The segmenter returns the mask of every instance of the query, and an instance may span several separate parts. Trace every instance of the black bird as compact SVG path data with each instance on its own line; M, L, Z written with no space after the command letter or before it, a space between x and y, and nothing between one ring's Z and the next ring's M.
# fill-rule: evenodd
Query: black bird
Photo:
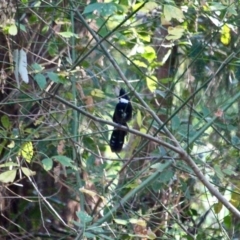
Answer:
M119 102L116 106L115 111L113 115L113 122L120 124L127 127L127 122L131 120L132 116L132 106L129 98L124 89L121 88L120 90L119 97ZM127 132L123 130L118 129L114 129L112 133L110 141L110 145L112 152L120 152L122 149L124 142L125 137L127 134Z

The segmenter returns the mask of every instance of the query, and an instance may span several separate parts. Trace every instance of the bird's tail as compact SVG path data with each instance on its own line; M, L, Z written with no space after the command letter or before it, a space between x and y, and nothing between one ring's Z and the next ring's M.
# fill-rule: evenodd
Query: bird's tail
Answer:
M120 152L122 149L124 143L125 137L127 134L127 132L123 130L118 129L114 129L111 136L110 141L110 145L112 153L113 152ZM122 124L125 126L127 126L127 124Z

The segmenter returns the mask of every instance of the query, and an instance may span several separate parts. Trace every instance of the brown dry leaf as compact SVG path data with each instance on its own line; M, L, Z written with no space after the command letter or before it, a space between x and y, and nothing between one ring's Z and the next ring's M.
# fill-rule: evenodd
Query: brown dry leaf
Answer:
M63 155L64 153L65 141L63 140L61 140L58 145L57 148L57 152L59 155Z
M147 234L147 230L146 227L139 225L135 224L134 226L134 230L135 234L140 235L146 235Z
M90 196L94 199L96 196L100 198L101 198L102 201L105 205L107 202L107 200L102 196L98 194L94 191L83 188L81 188L78 190Z
M95 192L84 188L80 188L79 191L91 196L93 198L97 195L99 195Z
M93 108L94 104L93 97L91 96L86 96L85 98L84 96L84 101L86 106L89 110L91 113L93 111L94 107Z
M148 227L147 233L148 239L156 239L157 237L155 233L149 228Z
M220 109L218 109L217 112L214 113L215 116L220 118L223 117L223 113L225 113Z
M53 26L53 30L55 33L59 33L61 29L61 24L57 24Z
M54 167L53 171L54 179L55 181L54 180L55 183L59 182L59 178L61 171L61 166L59 163L56 167Z

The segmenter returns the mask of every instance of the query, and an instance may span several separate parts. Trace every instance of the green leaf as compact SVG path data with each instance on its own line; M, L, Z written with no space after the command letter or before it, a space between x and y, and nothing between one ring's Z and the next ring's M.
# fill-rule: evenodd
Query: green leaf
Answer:
M29 163L31 162L33 155L34 151L33 153L33 147L32 142L28 142L24 143L21 147L20 152L19 150L19 155L21 156Z
M45 76L42 74L39 73L35 75L34 78L41 90L43 90L45 87L47 83L46 80Z
M152 165L151 168L157 169L159 173L160 172L161 172L166 169L169 165L169 163L167 162L165 163L157 163Z
M71 32L59 32L58 34L65 38L70 38L73 37L78 38L80 37L76 34Z
M153 47L149 46L145 46L144 48L144 52L140 55L144 58L150 63L155 59L157 58L156 53Z
M24 167L22 167L21 170L23 171L24 175L26 175L28 177L32 176L36 174L36 172L32 171L28 168Z
M103 8L103 3L95 3L87 5L84 9L83 14L86 14L94 12L95 10L97 11L101 10L102 6Z
M26 33L27 33L26 26L22 24L19 24L20 30L25 32Z
M164 7L163 12L165 17L167 21L171 21L172 19L176 19L180 22L183 22L184 16L181 9L178 8L172 5L165 4Z
M148 228L147 234L147 238L150 239L156 239L157 237L155 233L149 229Z
M121 219L114 219L114 221L118 224L123 225L127 225L128 223L128 221Z
M240 143L240 139L236 136L232 136L231 141L232 144L235 145L239 145Z
M175 131L179 129L181 124L179 117L175 115L172 119L171 121L172 125L172 129Z
M228 215L226 217L225 215L223 222L224 222L224 226L228 229L230 230L233 225L232 220L233 219L232 216Z
M230 203L237 208L238 208L240 203L239 202L239 194L236 192L232 192L231 195Z
M84 237L88 238L86 239L91 239L96 238L96 235L93 234L89 232L84 232Z
M159 178L159 182L167 184L172 179L174 175L174 170L173 172L170 168L169 170L165 171L162 172Z
M53 166L53 162L51 158L46 158L42 160L43 168L47 171L51 170Z
M164 65L170 56L172 52L172 51L171 47L170 50L169 48L166 54L165 54L161 62L161 65Z
M237 177L237 175L236 171L229 166L228 166L222 170L223 173L231 177L231 176L236 175Z
M227 6L226 6L221 3L216 1L216 2L209 3L211 4L209 7L211 11L219 11L223 10L227 8Z
M39 71L43 70L43 68L40 64L34 63L30 66L34 69L34 70L38 72Z
M82 223L87 223L91 221L92 221L92 217L85 212L83 211L79 211L77 212L76 213L77 217L81 220Z
M91 92L91 96L101 98L105 98L105 95L103 91L99 89L93 89Z
M221 211L223 206L221 202L217 202L219 203L214 204L214 210L216 214L220 213L220 211Z
M147 2L146 2L143 7L138 11L140 12L149 13L149 12L154 10L158 7L158 3L151 1ZM133 6L134 11L135 10L141 6L142 5L142 1L141 3L138 3Z
M7 115L3 115L1 118L1 121L2 125L5 129L9 129L11 127L11 123Z
M230 43L231 39L231 31L229 27L225 24L224 24L221 29L221 39L220 37L222 44L227 45Z
M124 9L119 5L115 3L110 2L108 3L96 3L90 4L86 6L83 12L83 14L87 14L92 13L95 11L96 11L104 16L111 15L118 11L123 11Z
M57 83L61 82L58 76L59 75L53 72L48 72L47 74L50 80L52 80L52 81Z
M137 60L135 60L133 61L135 65L139 67L148 68L147 64L145 62Z
M0 164L0 168L3 167L10 167L17 166L18 168L19 164L12 162L6 162L8 163Z
M9 36L10 35L14 36L17 35L17 27L14 23L14 25L11 25L8 29Z
M70 167L74 169L76 169L76 167L71 163L73 163L75 162L71 159L65 156L61 155L56 155L58 156L53 156L52 159L54 159L59 162L64 166L66 167Z
M142 116L140 110L137 110L137 118L136 118L138 126L141 127L142 125Z
M168 30L168 36L166 36L166 39L169 40L176 40L180 39L183 35L185 31L184 27L180 26L175 26L177 27L169 27Z
M17 169L13 170L6 171L0 174L0 182L6 183L10 183L14 181L15 177L16 177Z
M216 164L214 167L215 172L218 178L220 179L224 179L224 175L222 171L220 166Z
M154 76L150 76L152 77L147 77L146 80L148 89L152 92L154 92L156 89L157 82L157 78Z

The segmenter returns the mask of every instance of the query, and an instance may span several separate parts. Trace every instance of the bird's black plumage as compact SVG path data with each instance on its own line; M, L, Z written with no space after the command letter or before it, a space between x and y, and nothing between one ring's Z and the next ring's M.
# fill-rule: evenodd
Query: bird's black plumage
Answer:
M126 126L127 126L127 122L131 120L132 116L132 106L129 98L124 89L121 88L120 90L119 97L119 103L116 105L115 110L113 116L113 122ZM124 143L124 140L127 133L126 131L118 129L114 129L112 133L110 141L110 145L112 152L120 152Z
M122 149L124 142L125 136L127 133L127 132L122 130L114 129L111 136L110 143L111 151L114 152L120 152Z

